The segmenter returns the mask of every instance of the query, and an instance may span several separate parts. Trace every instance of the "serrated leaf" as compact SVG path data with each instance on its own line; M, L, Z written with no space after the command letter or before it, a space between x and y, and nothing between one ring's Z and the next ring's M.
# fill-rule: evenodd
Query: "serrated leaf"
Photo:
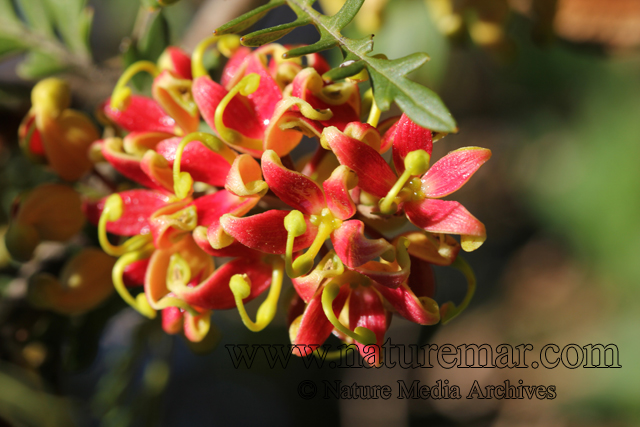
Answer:
M29 26L36 31L49 37L55 37L55 33L53 25L52 17L49 13L48 7L45 0L17 0L16 2Z
M261 30L256 31L242 37L241 40L242 44L246 46L261 46L281 38L290 32L295 28L310 24L311 20L299 20L301 19L289 23L280 25Z
M18 75L23 79L32 80L38 79L64 70L67 66L56 57L37 51L33 51L28 53L25 60L19 64L16 70Z
M219 35L235 33L238 33L248 28L264 17L269 11L286 3L284 0L271 0L270 2L251 11L246 13L222 26L215 30L215 34Z
M362 71L365 67L365 64L361 61L356 61L347 65L342 65L338 67L334 68L327 72L323 74L322 78L327 81L334 81L344 79L355 75Z
M255 46L276 40L304 22L312 23L320 34L320 39L314 44L293 49L284 54L285 59L313 53L339 46L343 53L347 66L331 70L323 75L325 79L336 80L354 75L366 68L371 78L374 95L378 107L387 111L395 101L411 119L420 125L436 131L451 132L456 131L456 124L450 113L438 95L429 89L405 77L429 60L428 55L421 53L412 54L401 58L390 60L379 55L369 56L373 49L372 36L359 39L351 39L341 34L342 29L352 21L365 0L347 0L339 11L334 16L326 16L313 9L314 0L286 0L284 1L273 1L232 21L215 31L219 34L241 31L254 23L270 9L285 3L297 14L297 20L292 23L280 25L255 32L244 38L243 42L248 45Z

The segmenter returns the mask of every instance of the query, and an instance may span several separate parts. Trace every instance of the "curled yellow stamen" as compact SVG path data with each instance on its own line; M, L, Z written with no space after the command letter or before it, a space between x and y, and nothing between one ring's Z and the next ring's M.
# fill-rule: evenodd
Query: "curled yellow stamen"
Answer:
M205 76L209 74L208 73L203 64L203 60L204 54L208 47L217 41L219 37L212 35L202 40L196 47L193 52L192 57L192 76L194 80L199 77Z
M240 46L240 38L236 35L231 34L227 35L221 36L212 35L202 40L195 48L192 55L192 75L194 80L199 77L209 75L203 64L204 55L209 46L217 42L218 44L218 50L227 57L230 57Z
M150 253L150 250L142 250L127 253L121 256L116 262L112 271L112 279L116 290L123 300L145 317L152 319L156 317L156 312L150 305L144 292L139 294L134 298L129 292L123 281L124 272L127 266L135 262L149 257Z
M239 83L234 86L221 101L216 108L214 122L218 133L224 141L230 144L238 144L243 140L243 136L238 132L225 126L223 120L223 115L226 108L235 95L239 93L243 96L247 96L253 93L258 89L260 82L260 76L254 72L242 78Z
M180 287L187 287L187 285L191 279L191 270L186 260L180 255L180 254L176 253L171 256L167 272L166 284L168 290L173 291ZM176 307L188 311L191 315L196 316L201 314L189 304L182 299L172 296L165 296L158 301L154 303L155 309L162 309L170 307Z
M412 176L418 176L422 175L428 170L430 161L430 155L425 151L420 149L408 153L404 160L405 170L385 197L380 200L379 209L384 214L392 214L396 212L397 208L396 198L403 189Z
M272 276L270 288L267 298L258 309L255 323L250 319L246 311L243 300L251 295L251 285L250 280L246 274L237 274L232 277L229 284L231 290L234 296L238 310L243 322L248 329L254 332L262 331L272 321L276 314L278 301L282 285L284 273L284 265L282 260L279 256L273 265Z
M381 111L378 107L373 96L372 89L368 89L367 93L371 98L371 107L367 123L373 127L377 127L380 119Z
M285 111L294 106L298 107L301 114L305 117L312 120L323 121L329 120L333 117L333 113L330 109L318 110L314 109L309 103L299 98L295 97L286 98L278 104L278 112ZM279 115L276 112L274 115L275 116Z
M310 220L313 224L318 226L318 232L312 244L309 248L306 253L300 256L292 262L293 254L294 239L305 233L307 227L304 217L301 212L294 210L285 217L285 228L288 232L285 258L287 275L291 278L295 278L306 274L312 269L315 257L318 253L326 240L331 234L335 230L341 225L342 221L334 217L329 209L325 208L320 215L312 215Z
M131 89L125 85L138 73L143 71L148 73L155 77L161 72L154 63L149 61L138 61L128 67L120 77L112 93L110 104L110 108L122 111L127 107L130 100L131 93Z
M440 307L441 324L446 324L456 317L463 311L464 311L469 304L475 292L476 284L476 278L473 270L467 262L459 255L451 265L451 266L459 270L465 277L467 281L467 291L463 300L459 306L457 306L451 301L444 304Z
M180 169L182 155L185 148L190 142L197 141L202 143L211 150L222 155L229 163L233 163L235 155L220 139L210 134L199 132L195 132L189 134L183 138L177 148L173 168L174 192L178 198L183 199L187 197L190 193L192 188L193 182L191 175L187 172L181 172Z
M117 194L113 194L106 199L105 204L98 223L98 236L101 247L106 253L112 256L119 256L125 254L126 252L142 250L151 243L152 239L151 235L137 235L127 240L124 244L117 246L111 244L108 239L106 230L107 222L115 222L123 215L123 202L121 197Z
M333 306L333 302L337 297L340 292L341 282L346 282L346 277L333 280L325 286L321 297L322 301L323 310L327 318L337 330L359 342L364 345L371 345L376 343L376 336L370 329L363 327L356 327L354 331L352 331L343 325L334 314Z

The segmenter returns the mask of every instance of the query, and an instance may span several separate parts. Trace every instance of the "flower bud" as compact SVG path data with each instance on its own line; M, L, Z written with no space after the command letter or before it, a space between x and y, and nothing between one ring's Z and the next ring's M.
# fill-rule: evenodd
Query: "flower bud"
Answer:
M20 144L28 156L35 161L46 161L54 171L64 180L73 181L78 179L91 169L92 164L88 156L88 147L99 138L98 130L90 119L85 115L79 112L68 108L71 100L70 90L67 83L58 79L50 78L41 81L34 88L32 92L32 109L23 121L19 129Z
M111 272L116 260L97 248L86 248L68 261L61 272L59 280L52 275L44 273L38 274L30 279L28 293L28 299L33 305L67 315L79 314L93 309L109 297L114 291L111 276Z
M81 208L81 198L72 188L58 184L44 184L19 197L15 204L15 210L5 237L5 241L8 252L14 260L22 262L28 261L32 256L35 249L41 240L65 241L69 239L81 229L84 224L84 218Z

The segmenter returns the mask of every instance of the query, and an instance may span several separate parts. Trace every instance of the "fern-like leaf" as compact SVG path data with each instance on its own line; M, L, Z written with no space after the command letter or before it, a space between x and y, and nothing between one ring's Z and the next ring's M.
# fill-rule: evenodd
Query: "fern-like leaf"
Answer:
M271 0L270 2L224 25L216 30L217 34L237 33L251 26L270 10L287 4L298 17L293 22L253 32L242 37L241 42L248 46L259 46L276 40L298 27L310 24L314 25L320 34L320 39L311 45L292 49L286 53L284 57L296 57L337 47L342 50L344 58L342 66L333 69L323 75L324 80L333 81L352 76L366 68L371 78L375 101L380 109L388 110L394 101L415 122L434 131L451 132L456 131L456 124L450 113L438 95L424 86L410 80L406 76L430 59L426 54L418 53L391 60L381 55L371 55L373 48L373 36L357 39L352 39L342 35L341 31L352 21L365 0L348 0L334 16L323 15L312 7L316 0Z

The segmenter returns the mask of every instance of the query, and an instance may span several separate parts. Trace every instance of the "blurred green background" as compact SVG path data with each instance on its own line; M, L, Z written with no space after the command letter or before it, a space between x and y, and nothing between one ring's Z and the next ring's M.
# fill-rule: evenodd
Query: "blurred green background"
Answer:
M446 327L419 327L395 318L388 335L397 343L531 343L537 351L545 344L616 344L619 349L621 369L552 369L353 370L307 369L299 362L286 369L234 369L223 344L288 343L284 320L260 334L252 334L241 326L237 313L215 313L214 320L223 335L215 352L196 356L179 337L168 337L114 300L94 314L70 321L50 315L35 326L21 316L17 266L4 267L1 274L0 425L115 425L209 426L216 425L304 425L555 426L640 426L640 369L635 363L640 355L640 70L640 7L635 0L487 0L469 1L411 0L366 0L362 19L349 26L349 36L375 31L375 50L396 57L423 50L432 60L411 77L438 91L458 122L460 132L435 143L434 158L465 145L491 148L493 157L455 197L487 226L488 242L467 258L478 273L478 291L469 311ZM474 379L486 384L522 379L525 384L557 385L555 400L366 401L302 400L296 393L297 384L302 380L340 379L350 384L395 384L397 380L419 380L428 385L445 378L467 390ZM16 56L0 66L0 151L2 220L6 220L14 195L47 178L39 168L28 165L20 156L16 141L17 126L28 108L29 82L15 76ZM184 1L165 9L157 36L191 49L197 39L257 2ZM127 0L94 0L95 22L90 41L96 61L107 68L123 48L122 40L132 32L140 4ZM456 274L438 270L438 301L462 298L462 284ZM79 96L77 102L88 111L110 91L113 79ZM309 28L291 33L285 41L313 42L315 32ZM284 22L292 15L282 12L269 14L261 26ZM42 340L20 339L20 329L39 329ZM62 363L74 352L86 351L84 363ZM341 3L327 0L321 3L327 12ZM29 354L41 354L44 359L34 367ZM152 39L139 49L153 52ZM59 343L50 337L67 337Z

